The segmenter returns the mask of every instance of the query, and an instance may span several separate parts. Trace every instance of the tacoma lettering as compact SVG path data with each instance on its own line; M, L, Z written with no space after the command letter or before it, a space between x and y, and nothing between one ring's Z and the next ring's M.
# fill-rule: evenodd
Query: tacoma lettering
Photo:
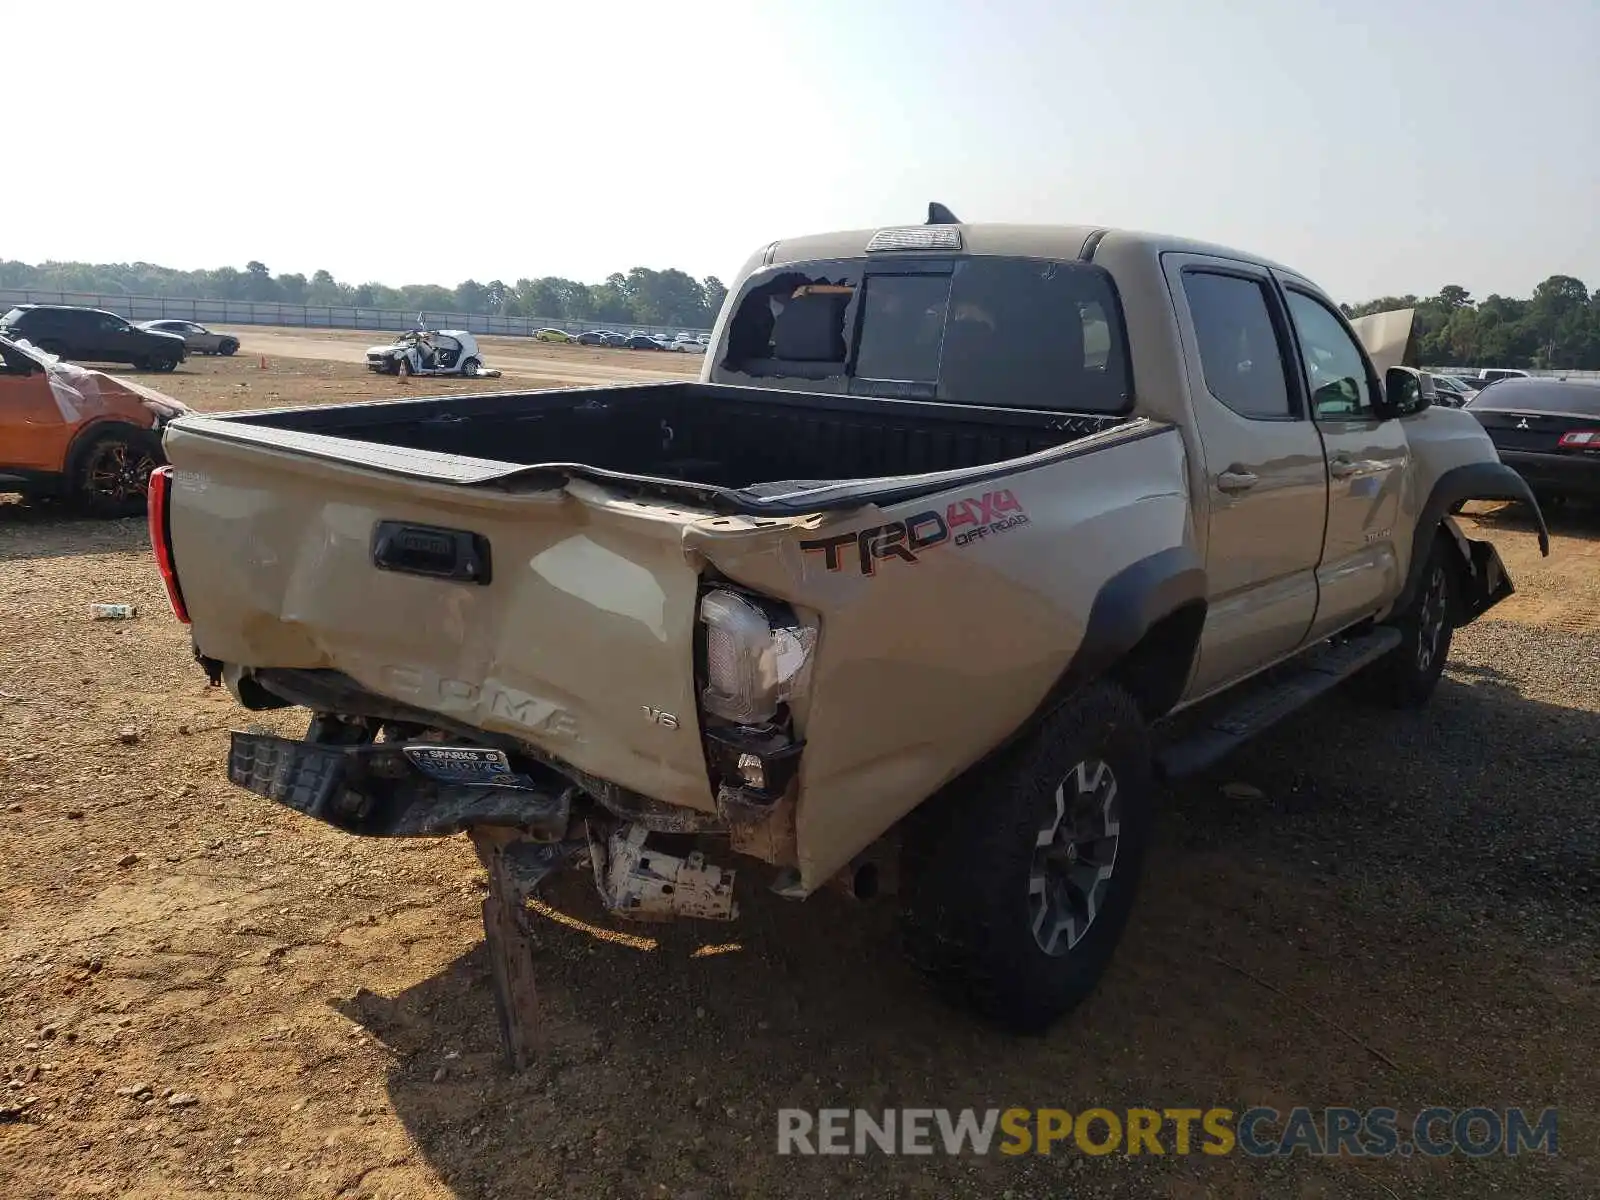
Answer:
M487 709L487 715L524 729L566 738L576 738L578 730L572 714L549 701L492 683L481 687L467 681L438 676L420 669L407 667L384 667L380 671L383 691L395 696L407 698L421 707L440 712L475 713Z

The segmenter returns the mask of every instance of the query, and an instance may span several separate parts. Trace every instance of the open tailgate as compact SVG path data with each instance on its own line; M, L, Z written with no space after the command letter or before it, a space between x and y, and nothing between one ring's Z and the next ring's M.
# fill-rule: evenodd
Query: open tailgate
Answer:
M198 650L209 658L249 667L327 668L343 672L374 692L484 729L518 736L588 773L671 803L709 810L713 801L697 725L693 667L698 574L683 546L684 530L710 515L623 500L588 482L520 493L413 478L211 435L179 424L169 431L165 447L174 469L170 524L173 555Z

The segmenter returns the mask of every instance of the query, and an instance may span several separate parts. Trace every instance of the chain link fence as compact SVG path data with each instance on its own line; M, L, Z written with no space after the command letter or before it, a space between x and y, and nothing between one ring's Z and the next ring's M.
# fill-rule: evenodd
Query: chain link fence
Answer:
M617 332L630 333L636 330L652 335L709 334L709 329L653 325L612 325L598 321L425 311L421 312L338 305L304 305L270 302L186 299L112 294L0 288L0 313L16 304L55 304L91 307L114 312L131 321L176 319L211 325L255 325L397 332L412 328L420 322L426 327L460 329L479 335L528 337L547 327L574 333L597 328L614 328Z

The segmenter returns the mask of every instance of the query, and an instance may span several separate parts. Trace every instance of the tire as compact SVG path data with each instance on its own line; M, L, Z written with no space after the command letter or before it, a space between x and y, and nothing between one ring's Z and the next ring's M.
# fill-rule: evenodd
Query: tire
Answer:
M1401 644L1373 665L1368 673L1368 696L1396 708L1419 708L1427 702L1436 687L1449 654L1458 606L1459 585L1454 551L1441 533L1434 538L1424 565L1420 588L1406 609L1389 620L1402 634Z
M168 358L155 361L154 366L154 370L161 373L172 373L176 371L180 360L172 358Z
M145 512L149 474L165 461L159 440L149 432L129 427L95 435L75 457L70 484L73 498L79 508L88 515L100 517L120 517L136 515Z
M467 377L476 377L482 364L478 358L470 356L462 362L462 374Z
M1154 822L1156 789L1148 731L1132 696L1113 684L1090 684L1046 721L1037 732L950 795L931 800L932 812L914 814L906 829L906 903L900 919L904 947L911 961L949 999L1016 1033L1040 1033L1087 998L1107 969L1131 911Z
M234 356L240 347L239 341L232 339L226 339L219 344L217 353L224 356Z

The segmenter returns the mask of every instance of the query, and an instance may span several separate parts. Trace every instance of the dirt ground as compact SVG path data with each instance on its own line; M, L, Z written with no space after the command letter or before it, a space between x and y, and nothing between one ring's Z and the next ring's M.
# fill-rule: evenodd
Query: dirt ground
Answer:
M894 952L891 910L823 894L797 906L752 890L736 927L671 928L628 943L551 920L538 965L552 1038L547 1056L517 1078L502 1070L478 919L483 880L465 840L389 843L352 839L232 788L223 777L227 729L255 723L299 735L304 714L248 715L203 680L150 562L143 521L95 522L0 502L0 815L8 835L0 844L0 1197L683 1197L1353 1197L1595 1196L1600 1163L1600 819L1600 514L1564 514L1547 561L1514 509L1481 512L1468 522L1498 543L1520 592L1458 637L1449 672L1427 711L1396 715L1333 696L1170 796L1142 895L1115 965L1093 1000L1042 1040L1004 1037L935 1001ZM774 1153L778 1107L1141 1106L1559 1107L1558 1157L1252 1161L1242 1157L780 1158ZM445 391L434 381L404 386L348 364L271 355L263 372L253 346L234 360L198 359L155 385L205 407L238 408ZM93 601L137 603L134 621L91 621ZM573 918L599 922L580 889L559 898ZM472 386L537 386L533 377Z
M364 365L364 349L380 338L373 333L262 329L244 331L242 349L233 357L193 355L174 374L134 374L138 381L194 406L210 410L240 410L298 404L319 404L448 394L595 385L606 381L659 382L697 376L701 359L692 355L542 344L525 339L483 339L487 363L504 371L498 378L418 378L408 382L369 371ZM517 352L500 354L498 343L508 343Z
M503 386L513 379L543 379L563 386L590 385L611 382L658 382L664 379L697 377L704 358L689 353L627 350L540 342L529 338L485 337L478 339L486 367L502 370L504 377L498 382ZM270 361L289 358L363 364L367 347L388 341L384 335L371 332L305 329L284 327L250 327L235 331L242 342L237 358L259 360L263 354ZM185 364L189 370L216 360L196 356ZM418 380L416 386L432 386L433 380Z

